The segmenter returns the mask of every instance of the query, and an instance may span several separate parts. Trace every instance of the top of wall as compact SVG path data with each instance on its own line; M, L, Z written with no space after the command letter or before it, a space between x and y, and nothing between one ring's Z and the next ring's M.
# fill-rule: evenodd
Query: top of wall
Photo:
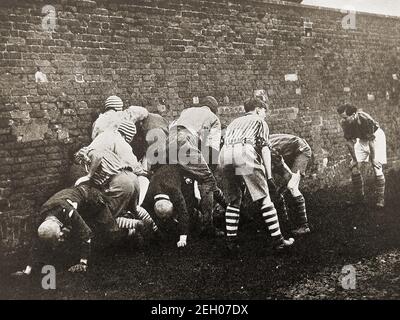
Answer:
M344 13L342 12L347 12L350 10L339 9L327 7L311 5L302 4L289 1L275 0L258 0L259 2L276 4L287 5L294 7L298 7L311 9L316 10L321 10L328 11L337 12ZM365 16L370 16L383 18L388 19L386 18L400 20L400 16L396 16L379 14L360 11L356 11L356 13Z
M297 2L303 0L290 0L286 1L278 0L200 0L197 2L209 2L213 3L234 2L238 2L242 4L251 3L261 3L282 5L320 11L342 13L348 12L348 10L339 9L320 6L308 5L302 4ZM135 4L135 2L131 0L71 0L67 1L63 0L44 0L20 1L16 2L15 0L0 0L0 6L4 7L11 6L22 6L26 3L33 2L37 2L45 4L54 4L61 3L70 5L74 5L80 3L84 5L84 6L89 5L97 4L105 2L111 2L116 4L120 3L124 3ZM360 11L356 11L357 14L364 16L368 16L378 18L391 19L400 20L400 16L395 16L371 13L367 12ZM147 2L151 3L158 1L150 0L142 0L138 2L146 3ZM177 2L181 2L183 0L177 0ZM163 2L169 2L167 0ZM172 2L175 0L169 0Z

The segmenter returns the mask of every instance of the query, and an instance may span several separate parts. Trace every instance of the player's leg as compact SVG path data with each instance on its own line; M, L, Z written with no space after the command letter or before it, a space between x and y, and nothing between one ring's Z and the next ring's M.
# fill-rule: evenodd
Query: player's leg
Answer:
M292 245L294 243L294 239L291 238L287 240L285 240L281 232L280 226L276 209L270 197L267 183L264 171L261 168L255 167L251 174L243 175L246 186L252 198L253 202L259 202L262 216L267 226L269 232L273 240L274 248L280 250Z
M307 154L300 154L294 159L293 164L291 169L294 174L292 176L287 185L289 191L292 198L292 202L295 216L295 222L297 227L291 232L298 235L305 234L310 232L307 215L305 199L303 195L299 189L300 180L302 175L304 175L310 158Z
M360 164L364 162L368 162L369 158L369 149L368 144L362 141L358 140L354 146L355 154L357 159L357 163L355 163L351 169L351 177L353 189L353 195L355 203L361 203L365 201L364 179L360 170Z
M383 165L387 163L386 154L386 140L385 135L382 129L378 129L375 133L375 139L369 142L370 144L370 149L375 151L371 155L371 162L374 170L375 176L375 184L376 206L379 208L383 208L385 205L385 178L383 170Z

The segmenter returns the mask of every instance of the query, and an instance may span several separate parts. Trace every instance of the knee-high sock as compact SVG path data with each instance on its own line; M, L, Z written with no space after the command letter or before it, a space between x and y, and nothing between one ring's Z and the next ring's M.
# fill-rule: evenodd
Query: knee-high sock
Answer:
M352 177L353 191L354 195L358 198L363 198L364 196L364 183L362 175L359 171L358 173L352 173Z
M227 208L227 204L222 190L219 188L218 187L216 191L214 191L214 197L215 201L219 204L224 208Z
M295 211L296 217L296 222L301 226L305 225L308 221L307 217L306 210L305 200L303 195L299 195L301 196L293 197L293 206Z
M153 220L149 214L143 207L137 206L137 215L139 219L144 221L149 224L151 224L153 231L157 231L158 229L157 225L155 224Z
M273 203L268 203L270 204L263 204L261 210L262 216L264 220L267 225L268 229L273 240L277 242L283 240L283 237L281 233L279 222L276 209L275 208Z
M240 215L240 209L236 207L229 205L228 204L225 215L226 226L227 236L229 240L231 240L236 239L238 230Z
M375 191L377 199L377 201L384 201L385 185L385 179L384 175L380 175L382 176L376 176L375 185Z

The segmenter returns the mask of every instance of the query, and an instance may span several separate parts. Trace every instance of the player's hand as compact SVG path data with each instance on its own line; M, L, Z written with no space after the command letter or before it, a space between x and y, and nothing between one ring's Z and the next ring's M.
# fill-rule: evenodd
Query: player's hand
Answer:
M187 244L187 237L186 235L182 235L181 234L180 239L177 243L177 247L180 248L185 247Z
M13 273L10 275L13 277L19 278L28 277L31 275L23 271L18 271Z
M298 189L298 188L300 181L301 176L300 171L299 169L296 173L293 173L293 174L287 185L288 188L291 189Z
M87 264L85 264L81 262L82 263L79 263L69 268L68 271L74 273L82 273L87 271Z
M360 169L360 164L356 161L353 160L355 159L352 159L349 165L349 167L352 171L354 168Z
M65 227L63 227L60 232L58 241L61 242L63 242L70 237L71 231L69 228Z
M90 177L86 175L87 176L84 176L80 178L75 182L75 186L77 186L81 184L90 180Z

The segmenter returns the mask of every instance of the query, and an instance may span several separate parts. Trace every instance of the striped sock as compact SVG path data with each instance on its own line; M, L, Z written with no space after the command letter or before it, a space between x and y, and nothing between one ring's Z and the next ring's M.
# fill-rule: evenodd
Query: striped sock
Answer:
M385 185L385 179L384 175L380 176L376 176L375 187L375 191L377 199L377 202L384 201Z
M274 241L278 242L283 240L283 237L281 233L279 222L276 209L275 208L273 203L269 203L271 204L264 205L261 209L262 216Z
M139 206L137 206L137 216L139 219L144 221L152 225L152 227L153 231L157 231L158 229L157 225L156 225L151 217L147 211L143 208Z
M293 197L293 204L296 215L296 219L301 226L305 225L308 221L306 211L305 199L304 199L303 195L299 195L301 196Z
M226 203L224 195L221 189L219 188L218 187L216 191L214 191L214 197L215 201L219 204L224 208L227 208L227 203Z
M364 197L364 182L361 173L353 173L352 176L353 191L356 198L361 199L365 198Z
M238 236L237 235L239 223L240 215L240 209L236 207L228 205L226 211L225 215L226 227L227 235L228 239L233 239Z

